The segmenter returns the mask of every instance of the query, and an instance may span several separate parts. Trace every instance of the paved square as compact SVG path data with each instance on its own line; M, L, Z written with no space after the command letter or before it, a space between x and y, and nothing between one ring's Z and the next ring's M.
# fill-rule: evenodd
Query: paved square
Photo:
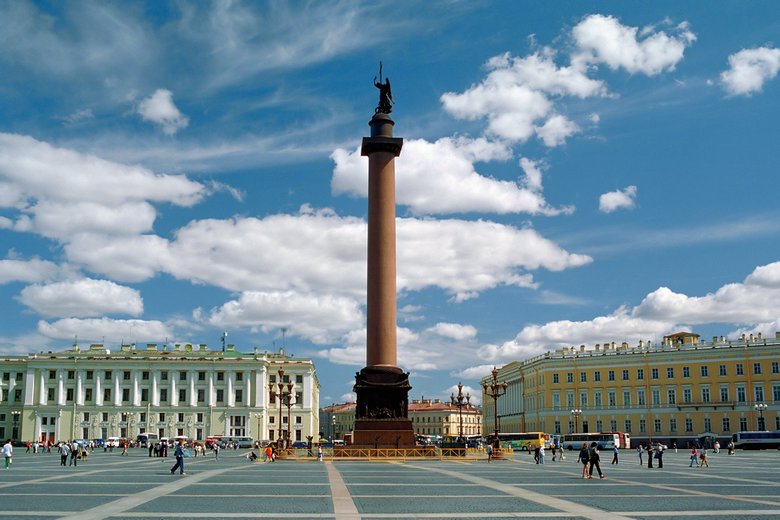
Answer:
M131 450L130 456L97 451L77 467L60 467L58 454L26 454L18 447L12 470L0 470L0 519L125 519L207 518L211 520L245 518L402 519L430 518L443 519L623 519L694 518L701 519L780 519L780 451L738 452L736 456L711 454L711 468L690 468L686 452L665 454L663 469L642 467L633 453L622 453L620 465L603 464L606 480L581 480L581 467L570 454L566 461L536 465L526 453L505 461L377 461L278 461L274 463L249 463L240 452L223 451L218 462L212 457L186 459L186 476L169 474L174 459L149 458L146 450Z

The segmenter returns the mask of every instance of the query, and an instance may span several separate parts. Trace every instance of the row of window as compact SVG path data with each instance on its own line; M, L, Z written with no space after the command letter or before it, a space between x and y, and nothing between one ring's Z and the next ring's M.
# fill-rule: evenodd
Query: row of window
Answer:
M771 363L771 374L780 374L780 362L775 361ZM753 375L759 375L763 372L760 361L753 363ZM699 368L701 377L709 377L709 365L701 365ZM650 379L660 379L660 368L651 368L650 373ZM736 375L744 375L744 363L738 363L734 366ZM675 367L666 367L666 379L672 379L675 377ZM645 379L645 368L638 368L636 371L636 379L641 381ZM721 363L718 368L720 376L728 376L727 365ZM623 369L621 375L621 381L630 381L630 371L627 369ZM616 381L616 370L607 370L607 381ZM691 377L690 366L682 366L682 377L687 378ZM602 381L601 371L597 370L593 372L593 380L597 382ZM566 375L567 383L574 383L574 373L569 371ZM580 372L580 382L584 383L587 382L587 372ZM559 373L553 373L553 384L559 384Z
M435 417L427 416L422 416L422 417L418 415L411 418L413 422L420 423L429 423L433 422L436 423L449 422L452 418L452 416L446 418L439 416ZM463 415L463 423L477 423L481 422L481 416L467 415Z
M695 402L708 403L712 402L711 387L702 385L698 396L699 400L694 402L692 388L682 388L682 403L686 404ZM730 387L724 385L719 388L719 401L725 403L732 403ZM736 403L747 403L747 388L742 385L736 385ZM666 393L666 400L665 404L672 405L678 404L677 388L667 388ZM762 385L753 385L753 401L762 403L765 399L764 390ZM618 391L609 389L606 393L607 398L606 402L607 406L613 407L618 405ZM661 389L650 389L651 405L662 405L662 394ZM632 390L625 389L621 391L622 397L621 405L625 407L632 406ZM643 406L647 404L646 391L642 389L635 389L637 406ZM579 404L576 405L583 408L588 407L589 401L589 394L586 390L579 393ZM593 406L597 408L604 406L602 391L597 390L593 392L594 401ZM772 384L772 401L780 403L780 384ZM566 392L566 407L575 408L575 397L574 392ZM552 392L552 407L558 409L561 405L559 392Z
M197 371L197 381L206 381L207 375L207 371ZM84 372L86 380L93 380L96 372L92 370L87 370ZM127 381L131 380L132 372L127 370L121 372L123 380ZM217 381L223 381L225 378L225 371L215 371ZM76 370L68 370L66 376L68 380L74 380L76 376ZM169 371L160 371L160 380L165 381L169 380ZM141 371L141 380L149 380L151 372L147 370ZM179 381L186 381L188 376L188 371L179 371ZM22 382L24 373L22 372L15 372L14 376L15 382ZM110 380L113 376L113 371L109 370L104 371L104 380ZM243 381L244 377L244 372L235 372L235 381ZM48 378L55 381L57 372L56 370L48 370ZM12 372L3 372L3 381L10 381ZM303 375L295 375L295 382L300 384L303 383ZM276 375L269 375L269 380L272 384L276 382ZM284 375L282 381L286 383L290 381L290 375Z
M206 400L206 389L196 389L197 404L205 404ZM65 388L65 395L66 402L70 403L74 402L75 396L75 388ZM234 400L236 404L241 404L244 400L244 391L241 389L234 389ZM57 391L53 387L47 390L47 404L54 404L56 401L55 395ZM131 389L125 387L122 391L122 396L121 401L128 404L131 400ZM222 389L215 389L216 403L225 403L225 391ZM104 403L111 403L113 393L111 388L103 389L103 399ZM178 402L187 402L188 394L188 389L178 389ZM168 390L164 388L159 390L159 401L163 403L167 402L169 397ZM93 401L93 388L86 388L84 391L84 401L89 402ZM149 389L141 389L140 402L145 403L150 402L149 397ZM302 392L295 392L296 399L293 405L302 405ZM270 401L271 405L276 402L273 394ZM21 393L19 390L16 401L21 399Z

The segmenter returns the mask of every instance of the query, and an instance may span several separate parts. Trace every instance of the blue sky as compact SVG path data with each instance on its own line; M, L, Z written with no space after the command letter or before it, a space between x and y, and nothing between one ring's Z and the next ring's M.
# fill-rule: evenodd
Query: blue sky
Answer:
M323 404L349 399L355 372L365 364L365 273L366 163L358 151L378 96L372 82L381 59L393 86L395 131L406 143L397 164L399 365L412 372L412 397L447 397L458 380L478 395L478 381L491 367L565 346L620 341L658 341L664 334L689 329L705 336L780 331L780 211L773 202L780 155L777 122L780 118L780 6L775 2L474 2L38 2L0 3L0 351L13 354L65 349L77 335L81 343L197 342L218 348L223 330L240 350L279 348L284 328L287 351L316 360Z

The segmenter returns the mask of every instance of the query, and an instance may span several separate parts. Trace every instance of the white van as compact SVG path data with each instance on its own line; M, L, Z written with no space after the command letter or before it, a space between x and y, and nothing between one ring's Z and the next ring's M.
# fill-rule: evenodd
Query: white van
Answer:
M105 445L108 447L119 447L120 445L120 437L108 437L108 438Z

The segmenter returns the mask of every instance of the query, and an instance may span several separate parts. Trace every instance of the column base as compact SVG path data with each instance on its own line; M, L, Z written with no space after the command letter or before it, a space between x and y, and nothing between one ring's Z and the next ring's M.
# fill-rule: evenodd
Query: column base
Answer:
M373 366L364 368L356 374L356 382L353 389L357 395L356 415L353 446L402 448L415 446L415 438L413 426L408 417L408 393L411 388L408 378L409 374L396 367L379 367Z

